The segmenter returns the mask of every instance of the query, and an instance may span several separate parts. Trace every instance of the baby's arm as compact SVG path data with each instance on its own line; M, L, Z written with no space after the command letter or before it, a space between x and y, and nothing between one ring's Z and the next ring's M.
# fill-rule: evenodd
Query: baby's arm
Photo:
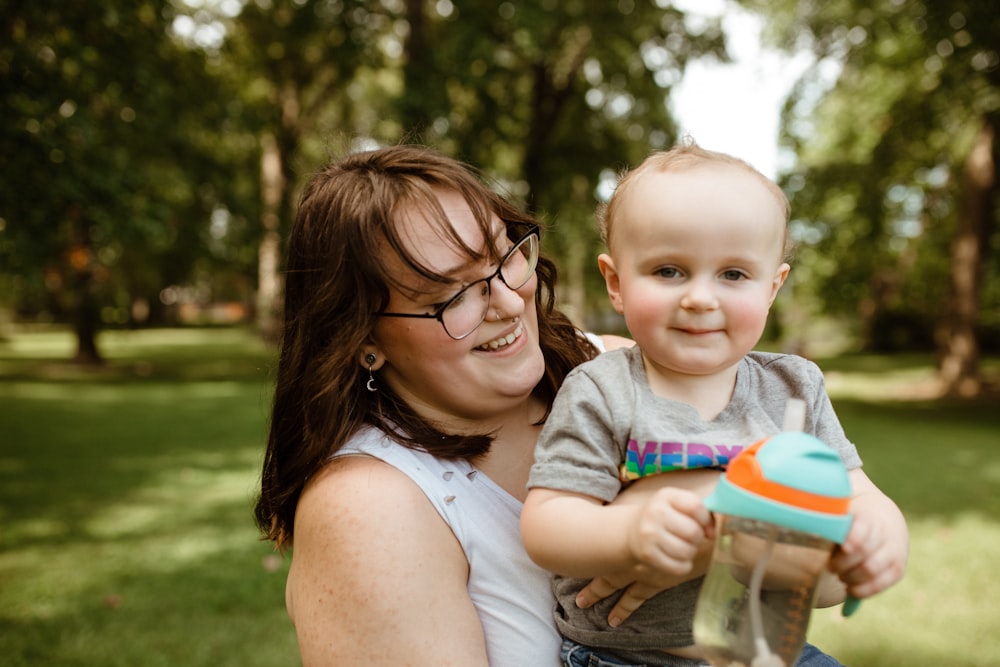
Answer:
M682 575L690 571L699 546L712 531L711 515L698 496L688 490L668 487L659 490L641 504L605 504L598 499L580 494L535 487L528 494L521 516L521 528L526 549L534 561L546 569L567 576L588 578L642 565L668 573Z
M852 486L851 510L854 514L854 520L845 542L837 548L830 562L830 569L846 585L848 593L856 598L870 597L890 587L901 579L905 571L909 547L908 531L905 519L896 504L875 485L859 467L849 473Z
M641 565L620 572L603 574L591 580L577 595L577 604L582 608L587 608L623 589L625 589L609 614L610 625L617 627L647 600L660 592L706 574L715 539L702 540L689 572L682 574L670 574ZM644 505L650 497L664 487L675 487L689 490L703 499L713 492L721 472L711 469L693 469L646 477L631 483L614 499L613 504Z

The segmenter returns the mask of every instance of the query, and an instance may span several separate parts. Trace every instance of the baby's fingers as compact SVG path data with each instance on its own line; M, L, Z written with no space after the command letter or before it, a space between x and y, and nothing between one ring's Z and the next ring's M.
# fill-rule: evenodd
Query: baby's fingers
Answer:
M890 587L901 579L905 570L906 546L889 543L876 523L855 520L847 539L835 552L830 562L830 570L837 574L847 587L849 593L856 598L870 597Z

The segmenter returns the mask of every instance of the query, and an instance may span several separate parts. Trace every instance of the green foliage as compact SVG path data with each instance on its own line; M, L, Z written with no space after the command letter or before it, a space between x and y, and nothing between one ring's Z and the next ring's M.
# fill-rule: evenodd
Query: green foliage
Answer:
M0 165L5 175L0 187L0 261L15 277L5 300L27 315L48 312L60 318L79 316L84 308L104 309L104 320L125 321L133 300L144 299L155 309L161 288L189 279L198 263L211 262L208 216L229 188L222 164L228 152L218 142L226 121L225 91L208 75L204 54L181 47L168 35L172 9L147 0L117 0L111 3L73 2L54 10L36 3L21 3L4 11L0 44L0 81L4 110L0 124Z
M418 0L257 0L242 4L115 0L70 3L56 12L30 2L7 2L0 20L0 168L0 307L15 308L18 315L124 324L137 300L150 304L152 321L164 321L159 292L170 285L196 286L215 297L246 301L255 287L259 246L265 231L286 232L300 187L328 156L371 142L425 141L474 164L549 224L545 245L563 270L563 298L576 318L607 309L593 257L600 248L593 220L599 184L677 138L668 98L692 58L726 58L719 22L695 23L668 3L586 3L575 0L441 3ZM799 159L783 183L792 195L801 248L796 267L797 298L821 304L820 311L861 323L858 332L869 347L930 346L935 324L945 317L951 265L947 252L962 204L958 173L981 120L999 117L997 13L975 2L745 2L764 14L775 43L814 50L820 65L797 86L786 110L786 144ZM981 335L1000 331L995 304L1000 282L996 232L982 269ZM281 177L262 184L262 146L276 144ZM181 20L216 30L218 41L204 40L175 29Z
M962 171L976 134L984 124L1000 122L1000 62L995 39L1000 32L1000 14L986 2L840 2L765 3L746 2L768 17L773 40L787 47L813 49L819 65L797 85L785 108L785 144L799 157L784 183L793 196L793 210L804 246L800 260L827 312L852 315L863 322L862 341L875 349L932 348L934 326L949 315L950 245L963 202ZM987 255L981 268L986 292L995 292L1000 281L1000 266ZM991 195L992 230L985 233L996 235L996 187ZM983 320L996 302L980 298Z

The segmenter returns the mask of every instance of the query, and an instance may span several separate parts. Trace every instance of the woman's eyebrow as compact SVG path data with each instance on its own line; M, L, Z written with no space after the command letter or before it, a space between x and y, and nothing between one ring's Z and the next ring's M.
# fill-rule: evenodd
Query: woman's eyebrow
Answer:
M435 279L414 273L412 277L400 286L400 291L410 298L436 296L450 296L452 291L456 291L472 280L450 277L454 275L471 272L474 267L479 264L479 260L471 258L464 262L448 269L433 267L439 278Z

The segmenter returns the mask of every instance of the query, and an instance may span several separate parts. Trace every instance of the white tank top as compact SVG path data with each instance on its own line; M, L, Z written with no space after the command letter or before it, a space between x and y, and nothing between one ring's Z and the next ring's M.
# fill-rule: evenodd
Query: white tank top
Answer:
M561 640L555 628L550 575L532 562L525 552L519 529L519 521L522 503L464 460L451 461L439 459L425 452L408 449L394 442L374 427L365 427L334 455L365 454L382 460L404 473L418 485L460 542L469 564L468 590L482 623L490 667L558 667Z

